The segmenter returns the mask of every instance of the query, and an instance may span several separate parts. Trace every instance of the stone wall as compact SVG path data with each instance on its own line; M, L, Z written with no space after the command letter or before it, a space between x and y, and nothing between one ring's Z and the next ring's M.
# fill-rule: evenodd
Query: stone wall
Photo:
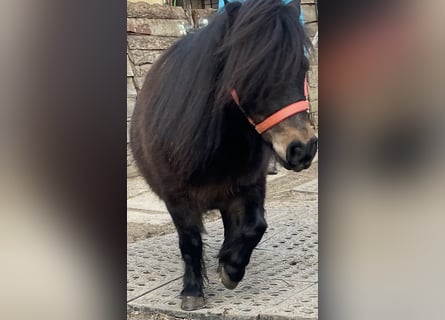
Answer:
M144 2L148 4L166 4L166 0L128 0L127 3L133 3Z
M134 165L128 145L129 139L128 131L130 118L134 108L137 94L141 87L146 74L152 65L164 50L186 34L189 30L197 27L216 10L210 9L191 9L185 10L180 7L175 7L159 4L164 0L148 0L135 2L132 0L127 3L127 177L137 176L137 171ZM309 93L312 117L316 126L318 126L318 44L315 48L309 73ZM318 23L316 11L315 0L302 0L302 6L305 18L305 24L308 34L312 39L318 30Z
M311 57L311 66L308 75L309 92L310 108L311 116L315 126L318 130L318 40L314 47L314 51ZM305 26L308 34L311 40L313 40L318 31L318 15L316 5L317 0L302 0L301 2L305 20Z
M134 165L128 144L129 140L129 125L132 112L133 112L137 93L141 88L146 74L152 65L164 50L186 34L188 30L194 26L194 22L191 11L186 11L180 7L174 7L166 5L147 3L151 1L127 2L127 176L129 177L137 175L137 171Z

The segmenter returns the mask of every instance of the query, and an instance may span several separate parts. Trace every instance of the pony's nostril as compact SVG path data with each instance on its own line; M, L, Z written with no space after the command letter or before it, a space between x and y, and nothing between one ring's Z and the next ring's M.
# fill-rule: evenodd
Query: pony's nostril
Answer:
M287 156L287 162L293 165L294 165L298 164L305 155L305 147L302 143L298 142L294 142L288 146L287 151L286 158Z
M308 141L308 142L304 144L300 142L296 141L292 142L287 148L286 157L287 162L292 166L304 165L305 169L309 166L317 151L318 140L315 136Z
M290 156L293 157L297 157L301 155L303 151L303 148L298 146L296 146L291 148L290 149Z

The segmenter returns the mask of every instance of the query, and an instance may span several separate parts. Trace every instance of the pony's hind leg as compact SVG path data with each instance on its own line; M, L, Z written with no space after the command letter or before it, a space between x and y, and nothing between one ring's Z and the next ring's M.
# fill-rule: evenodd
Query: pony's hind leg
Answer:
M185 209L171 206L166 204L176 227L179 238L179 244L182 257L185 264L185 270L183 278L183 288L181 292L182 303L181 308L187 311L199 309L204 307L205 303L203 291L203 275L205 271L204 263L202 254L203 246L201 235L203 228L200 216L198 217L189 212Z
M218 271L222 282L227 289L234 289L244 276L246 267L249 263L252 252L261 239L268 226L264 217L264 185L256 185L248 187L236 197L230 201L226 207L221 209L222 216L225 230L225 239L219 254L219 264Z

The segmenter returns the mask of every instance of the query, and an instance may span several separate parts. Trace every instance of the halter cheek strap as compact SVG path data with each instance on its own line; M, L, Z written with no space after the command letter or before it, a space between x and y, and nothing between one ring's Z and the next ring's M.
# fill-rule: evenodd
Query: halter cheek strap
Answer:
M291 104L284 107L271 115L259 123L256 124L253 119L248 116L241 107L240 108L250 123L254 126L256 131L261 134L273 127L284 120L300 112L309 110L308 91L308 87L306 78L305 77L304 86L304 90L305 100L295 102ZM233 99L238 106L240 106L240 102L239 97L235 89L232 89L231 94Z

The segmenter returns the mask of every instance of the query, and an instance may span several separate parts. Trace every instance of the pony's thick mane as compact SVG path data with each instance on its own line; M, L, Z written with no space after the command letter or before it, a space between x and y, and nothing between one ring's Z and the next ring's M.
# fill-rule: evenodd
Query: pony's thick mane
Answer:
M224 107L232 103L228 88L236 88L241 97L251 99L252 103L258 102L272 91L295 77L308 62L304 55L304 50L310 47L310 43L299 20L299 3L283 4L281 0L248 0L243 3L232 3L227 5L224 12L215 15L208 26L180 40L167 50L163 54L153 66L148 74L138 99L149 105L143 122L151 124L146 126L146 133L154 143L152 144L166 151L168 161L180 172L189 175L211 159L220 147L223 139L224 118Z
M220 80L218 96L221 102L226 102L230 97L227 93L227 88L235 88L240 98L248 99L250 104L254 105L264 100L275 89L288 85L292 81L303 76L301 73L307 70L309 62L305 55L311 51L311 43L299 19L300 13L299 1L285 5L281 0L247 0L244 5L240 8L236 18L228 33L220 50L225 60L225 65Z

